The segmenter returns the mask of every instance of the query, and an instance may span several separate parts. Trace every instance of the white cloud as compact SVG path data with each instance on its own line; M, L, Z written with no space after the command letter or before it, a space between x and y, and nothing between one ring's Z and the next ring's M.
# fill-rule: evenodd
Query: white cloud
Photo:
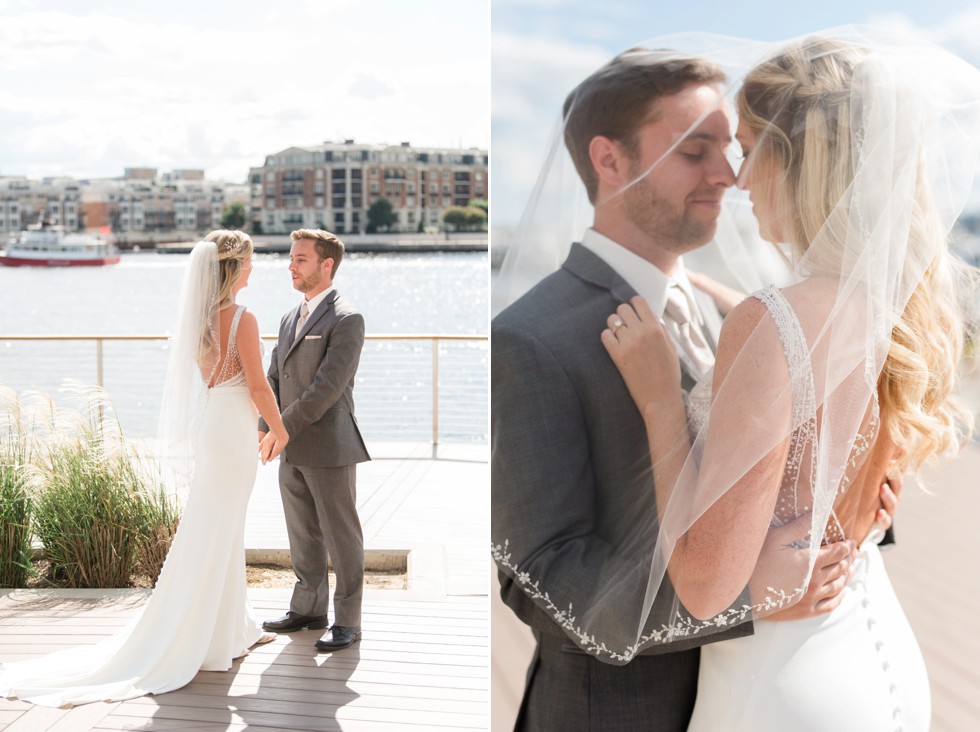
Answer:
M352 96L360 97L365 99L372 100L382 97L390 96L395 93L392 87L382 79L376 76L359 73L351 84L349 91Z
M421 143L487 146L489 139L487 8L474 4L474 12L448 14L449 0L433 0L434 18L394 3L379 14L377 3L337 0L326 3L280 2L268 13L255 3L235 4L235 17L217 24L205 6L163 18L136 4L126 16L89 11L51 12L22 11L0 5L0 119L6 132L0 139L0 174L120 175L125 166L205 167L209 176L243 180L249 166L260 165L265 156L290 146L318 145L339 130L363 142L411 141Z

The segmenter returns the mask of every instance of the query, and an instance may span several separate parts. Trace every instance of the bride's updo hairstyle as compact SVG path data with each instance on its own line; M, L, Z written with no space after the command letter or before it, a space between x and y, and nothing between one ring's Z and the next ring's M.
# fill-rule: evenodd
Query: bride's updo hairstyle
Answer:
M855 235L855 220L849 215L857 148L873 141L863 139L864 129L851 129L863 111L857 107L873 98L876 89L861 89L863 75L855 73L870 56L867 50L839 40L810 38L791 45L750 71L735 101L740 120L755 133L753 189L773 204L778 226L796 261L806 274L845 278L863 253L863 235ZM903 452L899 467L918 469L927 459L960 449L972 433L973 415L953 398L957 365L962 354L965 324L956 289L962 267L951 257L945 237L914 145L904 152L915 167L914 192L910 190L907 205L912 207L903 276L918 282L892 331L888 352L877 383L882 427Z
M236 230L216 230L209 233L203 240L216 244L217 249L219 272L219 284L217 296L218 307L223 307L231 302L233 287L241 276L242 264L253 254L253 242L246 233Z

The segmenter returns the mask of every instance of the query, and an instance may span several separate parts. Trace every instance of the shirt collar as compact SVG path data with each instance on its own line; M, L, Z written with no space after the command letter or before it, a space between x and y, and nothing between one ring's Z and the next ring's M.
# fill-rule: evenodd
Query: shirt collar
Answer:
M676 284L686 293L694 308L694 316L703 323L703 319L697 307L692 284L687 276L682 259L679 257L673 274L669 276L653 264L592 228L587 228L580 243L601 258L641 296L646 300L657 317L663 317L665 311L668 287L672 284Z
M337 289L335 287L331 287L306 301L309 313L312 314L316 309L324 300L329 295Z

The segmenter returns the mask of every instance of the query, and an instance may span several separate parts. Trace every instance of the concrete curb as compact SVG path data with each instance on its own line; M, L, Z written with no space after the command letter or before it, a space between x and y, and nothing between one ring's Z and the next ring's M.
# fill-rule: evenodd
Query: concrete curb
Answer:
M395 571L408 572L410 550L394 549L365 549L365 569L373 571ZM290 551L286 549L276 549L246 548L245 553L247 564L272 564L292 568ZM332 563L328 562L328 566L332 566Z

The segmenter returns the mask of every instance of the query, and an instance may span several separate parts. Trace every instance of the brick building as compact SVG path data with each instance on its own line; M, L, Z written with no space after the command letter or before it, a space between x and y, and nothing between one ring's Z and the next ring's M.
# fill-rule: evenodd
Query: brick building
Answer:
M267 157L264 166L249 169L251 227L254 232L285 233L300 227L323 228L339 233L364 232L367 227L367 210L375 200L383 197L390 201L398 218L397 230L416 231L420 225L431 230L440 228L442 214L447 208L466 205L473 199L489 199L487 151L482 149L424 148L412 147L407 141L397 146L357 144L352 139L341 143L328 143L312 148L292 147Z

